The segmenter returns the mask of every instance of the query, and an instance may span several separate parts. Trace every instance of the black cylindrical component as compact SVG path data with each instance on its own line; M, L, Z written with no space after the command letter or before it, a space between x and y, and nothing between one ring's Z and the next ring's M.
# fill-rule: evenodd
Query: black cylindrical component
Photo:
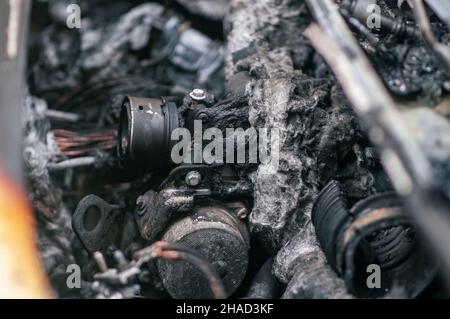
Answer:
M170 168L172 163L171 158L171 151L174 143L171 139L171 135L174 130L179 127L179 122L177 106L172 102L166 102L161 99L140 98L134 97L127 97L123 103L121 114L118 138L118 148L119 156L125 165L134 169L148 172L155 171L162 171Z
M249 246L249 235L245 224L226 208L218 203L196 208L192 214L174 223L163 236L163 240L195 249L200 254L209 261L222 280L228 297L237 289L243 280L247 271ZM179 299L195 299L212 298L211 290L207 279L197 268L183 261L158 260L157 265L158 271L165 287L172 297Z
M415 227L410 219L403 211L399 199L395 193L383 193L371 196L354 205L352 209L346 209L345 196L341 190L338 182L331 182L320 194L313 208L313 222L315 226L318 239L330 264L337 273L344 279L349 292L358 297L375 298L384 296L396 285L406 297L417 297L432 281L436 272L436 266L433 259L429 257L419 239ZM374 264L379 270L379 286L372 286L368 284L368 279L373 270L369 271Z

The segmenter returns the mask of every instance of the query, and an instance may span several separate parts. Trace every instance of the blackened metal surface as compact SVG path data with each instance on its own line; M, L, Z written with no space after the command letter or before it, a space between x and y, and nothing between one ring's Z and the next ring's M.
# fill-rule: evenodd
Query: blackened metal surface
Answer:
M117 245L117 238L120 233L122 215L120 213L117 207L112 206L97 196L89 195L82 199L75 210L73 217L73 229L84 245L89 252L92 253L104 251L112 245Z
M333 271L317 240L311 216L314 200L330 180L337 180L348 195L349 205L378 191L392 189L384 171L379 154L373 153L364 128L360 126L337 80L303 34L306 27L314 21L304 1L294 0L230 0L231 11L226 15L225 33L227 49L216 29L228 8L227 1L185 1L179 0L177 6L139 1L50 1L35 2L34 27L31 36L30 92L41 99L29 97L26 104L25 160L31 198L40 220L40 240L48 271L61 296L112 296L133 296L137 293L134 284L153 291L143 296L166 296L164 285L144 270L137 280L123 287L96 286L93 277L95 266L70 228L70 214L86 194L94 193L119 206L126 219L120 248L129 260L132 253L163 232L173 215L166 205L167 200L186 207L182 214L190 211L192 200L185 191L163 194L152 191L151 175L132 176L120 168L113 147L101 148L92 143L86 153L93 161L93 165L49 172L49 167L58 167L78 158L68 158L57 149L67 141L51 133L62 128L79 138L117 130L123 100L127 96L166 98L177 103L182 126L186 117L203 119L205 127L216 127L222 130L230 127L279 129L280 133L280 165L235 164L212 168L206 196L214 196L220 200L245 199L254 206L248 221L252 240L263 246L267 254L275 256L269 271L286 287L283 298L351 298L344 282ZM437 180L446 192L450 192L447 139L449 108L444 99L450 91L449 77L433 53L416 34L412 11L406 2L399 9L397 1L378 1L385 17L383 26L388 28L369 35L352 14L341 12L392 95L409 109L419 105L434 107L447 118L436 114L431 108L405 114L437 172ZM87 266L83 272L89 282L84 291L70 291L65 286L65 266L76 262ZM81 4L83 20L81 29L68 29L65 24L67 5L73 2ZM436 16L429 15L437 39L446 44L450 40L447 25ZM196 88L206 89L207 95L199 112L190 112L192 98L187 94ZM48 118L55 111L63 111L72 121ZM168 185L184 188L183 180ZM227 76L227 90L224 89L223 73ZM167 154L149 154L160 159ZM108 261L115 257L105 252ZM190 292L184 286L180 292ZM192 27L186 22L193 19Z
M228 297L238 288L245 276L248 263L249 235L245 225L224 208L213 204L211 206L197 207L193 215L183 218L171 226L163 236L164 240L177 243L195 249L211 263L223 281ZM195 269L181 262L159 261L158 266L159 273L166 288L174 298L192 298L196 299L211 298L211 292L203 275Z

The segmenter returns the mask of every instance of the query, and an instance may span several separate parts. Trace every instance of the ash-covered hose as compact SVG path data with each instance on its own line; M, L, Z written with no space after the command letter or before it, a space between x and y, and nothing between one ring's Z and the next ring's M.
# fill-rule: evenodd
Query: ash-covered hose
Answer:
M393 193L383 193L371 196L359 202L352 209L347 208L347 200L338 182L332 181L321 192L313 208L313 223L316 228L317 236L331 266L344 280L350 292L359 297L383 297L395 288L399 290L408 297L417 297L431 282L435 275L437 267L433 260L426 252L414 225L408 215L403 212L398 196ZM372 286L367 284L368 279L374 266L379 269L379 284Z

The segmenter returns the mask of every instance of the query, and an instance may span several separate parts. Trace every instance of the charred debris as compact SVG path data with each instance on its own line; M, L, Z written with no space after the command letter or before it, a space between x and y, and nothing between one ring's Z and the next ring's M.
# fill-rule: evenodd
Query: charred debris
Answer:
M35 1L32 12L28 75L29 94L24 109L25 142L23 151L30 197L38 219L39 242L47 273L58 296L65 298L409 298L446 296L450 271L450 38L450 7L447 1L423 0L330 0L130 1L41 1ZM195 120L224 132L229 128L262 128L278 130L279 161L248 164L173 164L171 133L178 128L193 130ZM67 6L75 2L82 8L81 29L66 27ZM81 289L67 287L67 266L82 265ZM368 268L378 264L382 274L379 287L367 286ZM367 23L373 21L373 10L379 10L379 25L374 29Z

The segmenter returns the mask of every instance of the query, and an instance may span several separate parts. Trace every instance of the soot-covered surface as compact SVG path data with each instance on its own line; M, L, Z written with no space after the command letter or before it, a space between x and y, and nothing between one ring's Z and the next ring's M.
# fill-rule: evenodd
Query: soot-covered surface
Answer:
M26 103L24 124L27 131L24 151L30 195L39 220L40 245L47 272L59 297L91 297L111 294L95 286L87 274L83 290L75 291L66 288L66 266L75 263L87 263L90 274L94 264L71 230L71 216L79 200L87 194L94 193L119 206L129 222L120 247L128 256L143 244L131 217L138 196L148 190L146 177L132 182L124 182L122 170L118 170L114 143L97 145L92 149L81 148L67 149L93 158L94 164L88 167L62 171L50 168L72 155L62 153L55 135L55 129L64 129L82 134L87 131L102 134L117 127L121 103L125 95L154 97L173 96L180 99L194 88L201 87L210 93L211 104L223 101L221 107L210 109L209 117L214 119L213 126L223 130L229 126L279 129L280 163L234 166L240 181L234 189L224 194L220 179L215 181L217 192L223 196L250 197L254 205L248 220L254 255L273 256L272 274L284 285L283 298L351 298L343 282L329 266L318 242L311 219L312 207L320 191L332 180L340 181L352 203L377 192L379 173L367 159L366 152L371 145L340 85L325 62L315 51L303 33L313 20L305 1L289 0L173 1L166 8L162 3L139 1L79 1L83 14L82 29L66 29L64 11L69 1L36 1L33 11L29 75L29 96ZM392 95L406 104L427 106L422 114L410 114L411 124L425 128L427 140L419 134L427 153L434 163L444 189L450 194L450 149L448 139L449 113L444 100L450 89L450 76L420 39L383 34L376 48L360 33L354 32ZM192 28L210 40L198 64L184 61L173 47L173 39L180 28L189 28L188 20L193 21ZM149 297L166 296L158 279L139 282L142 295ZM406 7L398 8L396 1L380 1L384 14L393 17L412 14ZM249 282L263 262L254 257L244 285L237 293L237 297L244 297ZM440 41L447 44L450 34L444 23L433 17L433 26ZM63 120L49 110L66 111L79 117L73 121ZM126 298L134 295L134 287L127 286L118 289ZM186 109L187 100L181 103L180 112ZM438 112L425 115L437 106Z

